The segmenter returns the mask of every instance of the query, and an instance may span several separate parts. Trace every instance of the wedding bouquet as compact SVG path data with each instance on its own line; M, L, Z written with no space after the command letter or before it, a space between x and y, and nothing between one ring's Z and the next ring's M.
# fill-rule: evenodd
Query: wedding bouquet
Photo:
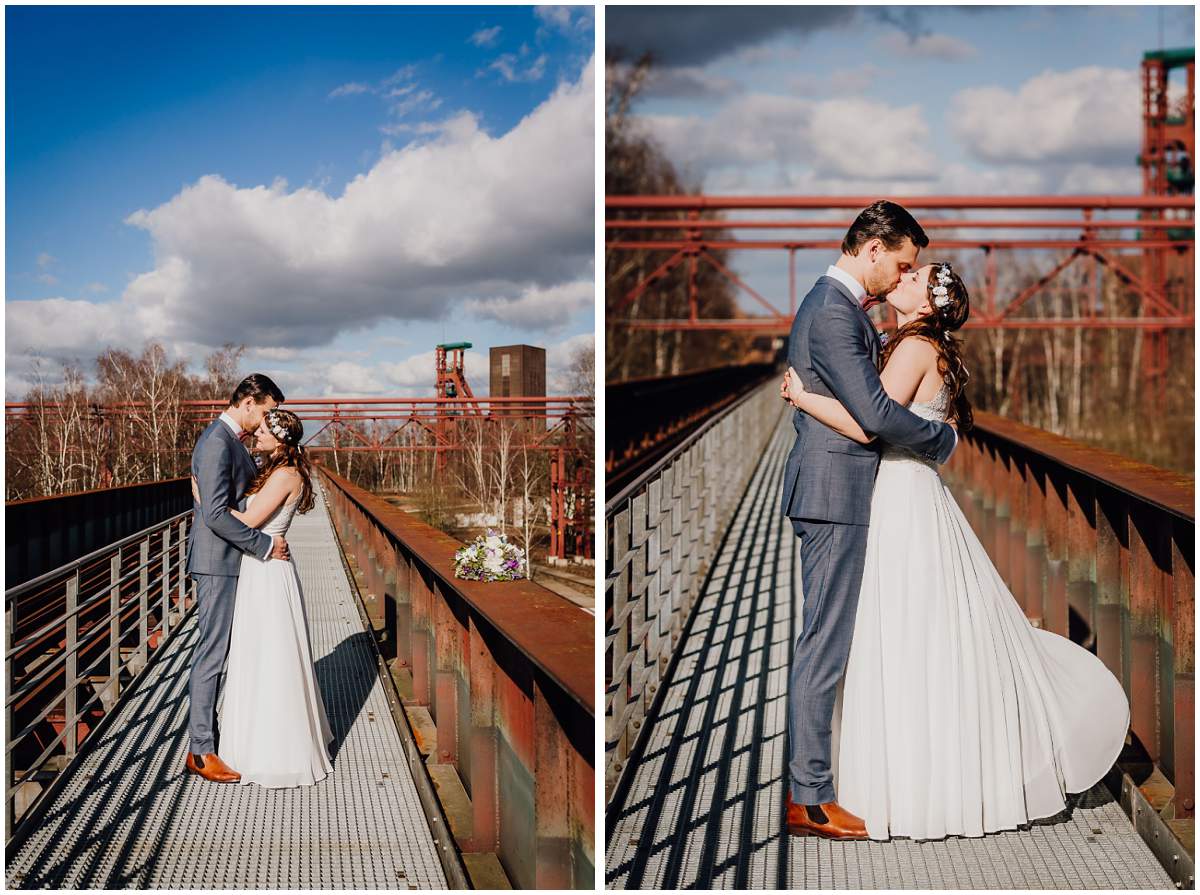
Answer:
M477 537L474 541L456 551L454 562L454 573L457 578L468 580L489 581L509 581L527 577L527 567L523 551L508 542L505 536L489 529L486 536Z

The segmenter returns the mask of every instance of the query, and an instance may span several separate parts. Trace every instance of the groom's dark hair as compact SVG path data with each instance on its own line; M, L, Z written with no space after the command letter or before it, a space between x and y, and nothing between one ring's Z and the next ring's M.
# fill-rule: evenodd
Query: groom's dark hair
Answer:
M874 238L879 238L888 250L893 251L900 248L905 238L909 238L916 247L925 248L929 242L927 235L912 215L899 204L880 199L860 212L845 235L841 248L844 254L856 255L863 245Z
M237 405L248 396L253 398L256 404L263 404L268 397L275 399L276 404L282 404L285 400L284 395L277 385L268 377L264 374L255 373L248 376L237 386L230 399L229 406L233 407Z

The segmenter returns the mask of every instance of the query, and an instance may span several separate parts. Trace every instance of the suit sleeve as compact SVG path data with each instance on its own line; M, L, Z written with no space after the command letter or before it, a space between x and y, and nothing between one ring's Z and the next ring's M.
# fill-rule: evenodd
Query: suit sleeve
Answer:
M227 443L214 435L205 439L200 446L196 472L201 497L200 513L207 526L218 536L244 552L260 557L269 554L273 540L269 535L249 527L230 514L235 503L232 482L232 459Z
M879 375L863 341L861 320L851 308L831 304L819 310L810 333L810 354L813 368L864 431L890 444L907 448L938 463L945 463L956 444L954 429L946 423L922 419L892 399L883 388Z

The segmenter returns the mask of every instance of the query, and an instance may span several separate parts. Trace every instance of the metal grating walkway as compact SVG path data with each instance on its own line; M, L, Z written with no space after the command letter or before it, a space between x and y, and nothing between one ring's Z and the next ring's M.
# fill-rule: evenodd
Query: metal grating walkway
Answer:
M312 787L276 790L209 783L185 773L187 677L197 634L194 614L128 701L106 734L70 769L62 790L28 840L8 852L8 888L148 888L181 889L446 888L447 882L436 851L449 837L430 832L368 640L358 615L320 489L315 510L295 519L288 535L306 597L317 675L335 737L332 775Z
M793 436L789 417L784 415L736 513L684 638L659 711L647 719L647 737L626 786L609 808L608 881L609 888L941 889L1176 888L1121 810L1101 786L1084 795L1073 810L1018 831L993 834L979 839L949 838L938 841L839 842L782 835L788 666L800 619L793 611L801 596L798 541L777 508L782 470Z

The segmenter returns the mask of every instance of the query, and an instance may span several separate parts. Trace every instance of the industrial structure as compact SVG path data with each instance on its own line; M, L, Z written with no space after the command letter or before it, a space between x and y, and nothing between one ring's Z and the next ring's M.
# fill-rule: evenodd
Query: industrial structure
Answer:
M1194 328L1194 48L1146 53L1142 65L1144 89L1143 186L1142 196L895 196L895 201L919 212L933 251L976 251L983 254L983 280L971 286L975 301L967 329L1141 329L1152 347L1142 353L1141 371L1152 379L1166 370L1166 330ZM610 324L632 330L685 331L733 331L786 334L797 306L796 257L803 251L835 252L851 221L850 212L873 203L879 196L638 196L607 196L606 250L616 253L646 253L648 272L620 296L610 296ZM1101 315L1094 299L1080 301L1077 314L1029 313L1069 267L1083 265L1082 290L1085 297L1098 295L1102 276L1113 276L1138 298L1137 313L1131 316ZM717 254L734 250L786 252L789 284L787 306L767 298L731 269ZM696 272L705 264L736 286L763 313L721 318L701 317ZM638 303L676 269L686 270L687 315L656 320L639 309ZM1002 290L997 265L1015 252L1036 253L1045 272L1033 283L1014 291ZM1177 69L1186 72L1186 90L1173 108L1168 100L1168 75ZM795 216L763 216L769 212L797 212ZM895 326L894 315L881 324Z

